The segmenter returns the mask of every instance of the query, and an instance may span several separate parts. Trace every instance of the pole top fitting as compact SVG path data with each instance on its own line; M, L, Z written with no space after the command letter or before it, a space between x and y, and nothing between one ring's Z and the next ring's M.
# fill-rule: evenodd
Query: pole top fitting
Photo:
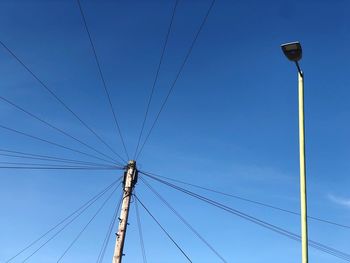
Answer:
M136 166L136 161L134 160L129 160L127 165L126 165L123 167L125 171L129 169L130 168L134 168L135 170Z
M126 173L128 171L126 170L133 169L135 171L137 171L136 162L135 160L129 160L128 164L124 167Z
M131 186L134 187L137 182L138 178L138 171L136 167L136 161L134 160L130 160L125 168L124 175L123 185L125 185L126 181L129 171L132 173Z
M136 164L136 161L134 160L129 160L128 164Z
M134 160L129 160L128 165L128 167L136 167L136 161Z

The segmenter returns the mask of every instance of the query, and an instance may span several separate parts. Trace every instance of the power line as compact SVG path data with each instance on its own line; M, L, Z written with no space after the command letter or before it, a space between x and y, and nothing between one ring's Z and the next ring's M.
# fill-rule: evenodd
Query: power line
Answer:
M95 213L90 219L88 222L69 245L67 248L59 258L57 261L57 263L61 261L63 258L77 241L81 236L87 228L100 212L104 207L106 204L111 198L117 189L117 187L116 187L105 200L99 208Z
M204 238L188 221L184 219L184 217L180 215L180 213L176 211L174 207L170 205L168 201L167 201L143 178L141 176L140 178L142 181L158 198L184 223L197 237L211 250L222 262L227 263L227 262L219 252L206 240Z
M231 207L229 207L220 203L185 189L172 184L165 181L149 175L145 175L155 180L168 186L184 193L214 206L237 216L241 218L263 227L277 233L287 237L296 241L300 241L302 237L289 231L272 224L249 215ZM333 248L311 240L309 240L310 246L326 253L345 260L350 262L350 255L348 254Z
M141 222L140 217L139 211L138 204L139 203L135 202L135 209L137 221L138 228L139 238L141 249L143 261L143 263L147 263L147 260L145 248L143 235ZM136 195L136 191L134 189L135 193Z
M112 218L104 240L100 251L96 262L98 263L102 263L110 238L114 226L117 218L118 218L118 213L120 209L121 204L123 197L123 193L122 191L121 197L117 205L114 213L112 216Z
M175 15L179 0L176 0L174 5L170 22L165 39L162 50L158 65L153 83L151 90L150 96L148 102L141 129L138 139L137 146L134 155L134 160L138 151L142 135L144 130L145 124L146 121L148 116L149 110L153 96L155 87L157 82L160 70L168 41L172 26Z
M85 166L80 167L78 166L74 167L66 166L68 167L62 166L63 167L39 166L34 167L26 166L0 166L0 169L11 169L30 170L120 170L124 168L112 168L94 167L83 167Z
M5 125L0 125L0 129L1 127L2 129L16 133L30 138L56 146L73 152L82 154L89 157L104 161L108 163L111 162L103 158L101 158L95 155L83 152L79 150L56 143L39 137L23 132L9 127L3 126Z
M10 150L8 149L0 148L0 152L3 152L17 154L25 155L22 157L26 158L30 158L26 156L42 158L44 159L51 160L58 162L62 161L67 162L82 164L100 165L105 166L106 164L90 162L73 159L47 155L37 154L19 151ZM114 163L110 162L107 163L110 164L114 165Z
M0 40L0 43L5 49L15 60L21 64L32 77L38 81L40 85L50 93L59 103L77 119L82 125L92 133L93 133L96 138L107 147L117 156L125 163L127 162L118 154L118 153L114 151L112 147L105 142L97 133L80 118L72 109L65 104L63 100L58 97L38 76L13 52L5 43Z
M48 162L52 162L70 164L87 165L100 166L104 167L107 165L105 164L91 162L77 161L72 160L66 161L58 159L47 158L35 157L22 155L8 154L0 153L0 156L2 156L16 158L22 159L39 160Z
M117 130L118 133L122 143L125 153L128 159L130 159L127 151L124 139L122 135L120 127L117 118L112 102L110 96L105 80L99 60L97 54L88 26L86 20L80 1L81 0L77 0L77 1L81 15L83 20L84 26L88 35L94 56L103 85L106 94L108 99L109 103L113 116Z
M68 226L72 223L88 208L94 203L103 195L108 191L106 191L96 199L89 204L74 217L60 229L52 236L47 240L38 248L28 256L22 262L22 263L27 261L29 259L34 255L47 244L59 234ZM120 183L119 183L117 187L118 187Z
M54 167L78 167L76 166L78 165L68 165L56 164L38 163L31 163L25 162L27 163L20 162L16 162L0 161L0 164L9 165L16 165L29 166L29 167L33 166L37 166ZM110 168L112 169L117 167L115 166L109 165L101 166L83 165L77 166L79 167L94 168Z
M192 261L189 257L177 243L170 235L165 229L153 215L140 200L134 193L135 198L136 198L135 202L140 202L140 203L145 210L151 217L155 222L162 230L173 243L180 251L186 258L189 262L193 262Z
M226 211L247 220L278 233L286 236L296 241L300 241L300 236L271 224L264 221L248 215L244 213L232 208L219 203L210 199L197 194L190 191L186 189L171 184L159 179L150 177L151 178L167 185L196 198ZM335 255L337 257L350 261L350 255L317 242L310 240L310 245L313 247L329 254Z
M39 237L30 243L25 247L18 252L12 257L5 262L5 263L9 263L10 262L14 259L33 246L42 239L65 222L76 214L80 211L81 212L78 216L94 203L102 196L111 188L119 182L120 182L121 178L120 176L120 178L116 180L111 184L94 196L69 215L60 221L54 226L44 233ZM67 224L64 228L59 231L60 233L68 225ZM57 235L59 234L55 234L55 236Z
M50 123L46 121L34 114L23 108L11 101L1 96L0 97L1 101L2 100L13 107L23 112L29 116L44 124L49 127L74 140L78 142L88 148L103 156L108 158L114 162L118 163L118 164L122 165L121 163L115 160L109 156L100 151L84 142L81 140L73 136L67 132Z
M71 165L53 164L33 163L10 162L2 162L1 160L0 165L7 165L5 166L0 166L1 169L7 169L5 168L12 169L51 169L56 170L65 169L69 169L96 170L114 170L123 169L123 167L113 166L88 166L84 165L84 166Z
M162 104L160 109L144 141L136 157L136 161L137 160L141 153L145 145L149 138L149 137L153 130L157 121L158 121L159 117L165 106L177 82L181 74L183 69L187 62L188 58L189 58L192 51L200 33L202 30L213 7L216 0L212 0L212 1L202 22L197 32L185 57L183 62L180 67L178 72L168 92L165 99Z
M254 204L276 210L291 214L300 216L300 213L289 210L258 201L253 200L236 195L231 194L212 189L194 184L175 179L168 177L162 176L157 174L146 172L146 174L148 174L161 178L167 179L171 181L179 183L193 187L211 192L225 196L231 197L236 199ZM330 220L320 218L312 216L308 216L310 219L321 222L340 227L348 229L350 229L350 226L348 225L341 224Z

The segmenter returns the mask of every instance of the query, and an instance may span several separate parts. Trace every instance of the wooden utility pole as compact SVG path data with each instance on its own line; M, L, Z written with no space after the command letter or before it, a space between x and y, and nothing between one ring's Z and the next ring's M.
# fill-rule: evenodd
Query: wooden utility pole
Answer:
M123 183L124 187L123 201L119 219L119 226L117 234L115 247L113 259L112 263L121 263L122 261L124 244L126 233L127 228L129 211L131 196L135 185L137 181L138 172L136 168L136 161L131 160L128 164L127 169L124 174L124 179Z

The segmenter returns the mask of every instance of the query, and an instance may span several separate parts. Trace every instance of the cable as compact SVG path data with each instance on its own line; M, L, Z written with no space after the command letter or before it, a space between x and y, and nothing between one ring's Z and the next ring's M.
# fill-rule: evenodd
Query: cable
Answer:
M10 131L15 133L20 134L27 137L47 143L70 151L82 154L86 156L104 161L108 163L111 162L107 160L94 155L77 150L73 148L68 147L54 142L26 133L18 130L1 125L0 124L0 128Z
M170 235L159 222L146 207L134 193L135 199L136 197L135 202L137 202L138 201L142 206L145 210L151 217L162 230L167 236L174 244L186 258L189 262L193 262L192 261L188 256L183 250Z
M118 218L118 213L120 209L121 203L123 199L123 193L122 191L121 197L116 207L115 211L113 215L108 229L100 251L96 262L98 263L102 263L110 238L114 226L117 218Z
M67 248L59 258L57 261L57 263L61 261L63 258L77 241L87 228L90 224L96 217L104 207L106 204L111 198L117 189L119 187L116 187L105 200L99 208L91 218L88 222L83 228L69 245Z
M140 178L145 185L165 204L187 227L207 246L221 261L227 263L227 261L222 257L224 256L220 255L218 251L214 249L212 245L200 235L198 231L193 228L188 222L188 221L183 218L180 214L180 213L176 211L174 207L173 207L147 182L144 178L140 177Z
M264 221L232 208L195 193L167 182L156 178L152 176L147 175L148 177L171 187L184 193L214 206L237 216L248 221L285 236L296 241L300 241L302 237L289 231ZM350 255L341 251L311 240L309 240L309 245L314 248L334 256L345 260L350 262Z
M226 206L194 193L182 188L178 188L175 186L177 190L184 192L196 198L218 207L226 211L234 214L247 220L262 226L280 234L284 235L290 238L295 240L300 241L300 236L278 227L248 215L232 208ZM346 260L350 260L350 255L347 254L340 251L321 244L315 241L309 240L311 246L327 253L334 255L338 257Z
M86 20L80 1L81 0L77 0L77 1L82 19L84 24L84 26L88 35L91 46L94 56L103 85L106 94L108 99L109 103L114 119L117 130L118 133L122 143L125 153L128 159L130 159L127 151L124 139L122 135L120 127L117 118L112 102L110 96L105 80L97 54L88 26Z
M138 159L145 145L149 138L149 137L153 130L157 121L158 121L159 117L165 106L171 94L173 89L175 86L190 55L198 38L199 35L203 28L212 9L214 5L215 1L216 0L212 0L212 1L202 22L195 36L187 53L182 64L181 65L177 74L167 94L165 99L162 104L160 109L144 141L136 157L136 161Z
M137 145L134 155L134 160L136 157L137 151L138 151L141 139L144 129L146 120L147 120L148 115L151 102L153 97L154 91L158 78L163 59L168 41L172 26L175 15L179 0L176 0L174 5L170 22L165 39L162 50L158 65L153 83L151 90L151 91L146 110L142 124L141 130L139 134Z
M127 162L107 144L97 133L80 118L74 111L63 102L63 100L58 97L41 79L17 56L14 53L5 43L0 40L0 43L5 49L15 60L21 64L32 77L38 81L40 85L48 91L64 108L68 111L86 128L92 133L94 134L97 139L107 147L117 156L125 163Z
M6 149L0 148L0 152L12 153L19 154L27 156L35 157L44 158L48 160L52 160L58 162L62 161L67 162L82 164L100 165L105 166L106 164L90 162L73 159L65 158L54 156L44 155L29 153L27 152L17 151ZM110 164L114 165L114 163L108 162L108 164ZM25 157L28 158L30 157Z
M247 202L262 206L287 213L300 216L300 213L289 210L275 206L261 202L253 200L236 195L226 193L212 189L197 185L179 180L159 175L152 173L147 172L145 173L150 174L157 177L167 179L171 181L179 183L197 188L218 194L230 197ZM325 223L344 228L350 229L350 226L348 225L341 224L336 222L312 216L307 217L313 220Z
M76 165L68 165L56 164L38 163L30 163L16 162L0 161L0 164L15 165L32 166L38 166L55 167L63 167L68 168L72 167L76 167L78 166ZM115 168L118 166L106 165L101 167L101 166L82 165L81 165L77 167L93 168ZM120 166L119 168L121 168Z
M95 202L111 188L119 182L120 182L121 178L120 176L120 178L116 180L111 184L94 196L86 202L72 213L63 219L58 223L29 244L18 252L12 257L5 262L5 263L9 263L10 262L17 257L30 248L50 233L65 222L76 214L83 209L85 209L84 211Z
M147 259L146 255L144 242L142 229L140 217L139 211L138 204L139 203L135 202L135 209L136 213L137 221L138 228L139 238L141 249L143 261L143 263L147 263ZM136 191L134 189L134 191L136 195Z
M77 138L73 136L67 132L53 125L39 117L33 114L27 110L19 106L7 99L1 96L0 97L1 101L2 100L13 107L23 112L29 116L35 119L49 127L74 140L78 142L88 148L103 156L108 158L114 162L116 162L121 165L123 165L121 163L115 160L109 156L105 154L93 147L84 142Z
M0 166L0 169L11 169L30 170L122 170L123 168L111 168L93 167L68 167L51 167L39 166L35 167L23 166Z
M68 161L52 158L48 158L34 157L22 155L6 154L0 153L0 156L10 157L22 159L38 160L45 161L55 162L67 164L71 164L86 165L100 166L104 167L108 165L105 164L91 162L77 161L72 160Z
M38 248L31 254L22 261L22 263L27 261L29 259L34 255L42 248L59 234L68 226L73 222L88 208L99 199L102 195L101 195L81 211L67 223L52 236L46 241ZM103 194L107 192L107 191L103 193Z
M8 162L0 162L0 164L8 165L6 166L0 166L1 169L54 169L52 170L59 169L69 169L76 170L74 169L91 170L118 170L123 169L123 167L113 166L80 166L74 165L76 166L68 165L47 164L37 163L28 163ZM21 166L16 166L18 165L23 165Z

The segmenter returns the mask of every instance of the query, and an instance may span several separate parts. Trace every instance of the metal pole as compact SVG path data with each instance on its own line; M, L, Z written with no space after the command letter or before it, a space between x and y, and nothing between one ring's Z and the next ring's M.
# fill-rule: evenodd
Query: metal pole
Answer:
M119 219L119 225L116 239L116 243L114 253L113 259L112 263L121 263L122 261L124 244L126 233L128 223L128 219L130 203L132 192L135 184L137 180L137 176L136 161L129 161L128 168L124 175L124 190L122 206Z
M308 263L308 234L307 213L307 199L306 182L305 147L305 129L304 124L305 126L304 115L304 76L299 67L298 68L298 83L299 105L299 141L300 163L300 184L301 218L301 227L302 249L302 263Z

